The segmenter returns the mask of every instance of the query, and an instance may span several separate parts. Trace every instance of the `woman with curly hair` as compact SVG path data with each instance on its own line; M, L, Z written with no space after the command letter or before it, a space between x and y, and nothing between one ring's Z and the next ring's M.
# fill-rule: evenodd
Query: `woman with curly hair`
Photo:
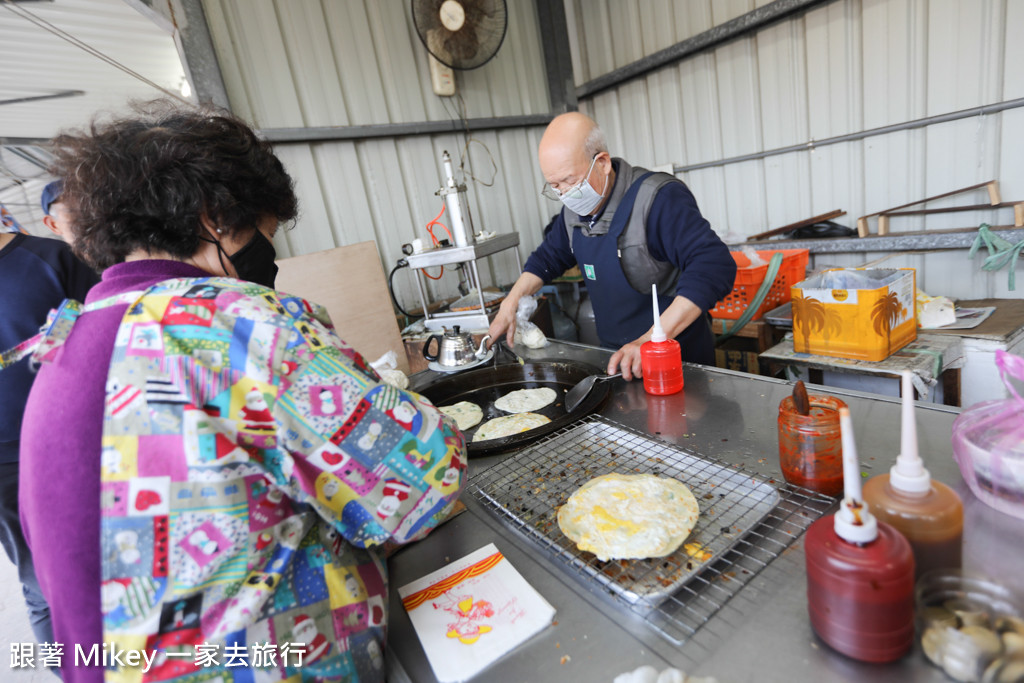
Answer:
M159 105L55 139L55 173L63 179L78 254L104 274L82 307L66 306L36 354L43 362L29 401L23 434L22 514L43 590L51 605L55 640L62 644L65 681L102 681L106 663L110 680L198 680L218 670L222 680L382 680L387 584L381 544L419 539L447 512L460 490L466 464L464 438L424 398L384 385L358 354L339 340L322 308L274 290L274 232L298 213L291 180L267 143L229 114Z

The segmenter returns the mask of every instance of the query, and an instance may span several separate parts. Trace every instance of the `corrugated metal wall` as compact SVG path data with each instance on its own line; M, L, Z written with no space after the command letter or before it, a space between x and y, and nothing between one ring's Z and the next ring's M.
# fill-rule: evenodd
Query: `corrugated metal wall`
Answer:
M1023 0L839 0L593 97L580 107L605 127L612 147L639 165L689 165L758 152L1024 97L1024 45L1013 37L1024 18ZM993 179L1001 180L1003 199L1024 198L1024 161L1020 152L1024 112L1020 109L762 159L694 171L684 175L713 226L725 237L736 239L841 207L851 227L857 216ZM567 0L566 7L576 34L572 53L578 85L768 3L762 0ZM927 291L962 297L1021 296L1006 289L1006 273L980 273L962 250L918 256L895 256L884 264L919 268L919 285ZM892 232L975 226L984 221L1012 224L1012 210L891 219ZM819 256L818 264L859 265L881 254ZM979 203L984 191L944 201L946 205Z
M477 70L457 73L456 82L466 107L460 111L458 99L436 97L431 91L426 52L415 33L407 0L204 0L205 9L233 110L262 128L336 126L452 120L457 131L458 119L547 113L549 107L539 27L532 1L510 1L508 31L497 58ZM302 254L366 240L375 240L388 270L402 255L399 247L417 237L428 239L424 226L439 213L442 203L434 193L442 185L441 153L446 149L457 159L465 144L464 134L450 134L371 139L365 141L281 144L275 147L296 181L303 213L295 229L277 240L281 256ZM543 127L474 133L468 155L474 174L486 182L494 175L488 150L497 167L492 187L470 182L469 201L476 228L499 232L520 231L523 258L539 243L542 228L557 208L538 195L542 178L534 155ZM513 256L508 252L492 257L483 269L484 284L511 282L517 275ZM407 270L395 276L396 294L406 308L416 305L415 287ZM448 274L431 288L433 297L455 294L456 277Z
M1024 24L1024 0L838 0L580 102L606 129L613 152L641 165L688 165L792 145L1024 96L1024 42L1012 40L1014 28ZM414 32L407 0L203 0L234 110L264 128L392 123L457 119L456 103L431 94L426 54ZM857 216L998 177L1006 199L1024 198L1024 155L1019 154L1024 111L1016 110L687 173L684 177L719 234L735 239L837 208L846 209L851 226ZM388 268L400 257L400 244L425 235L423 226L439 212L440 151L459 152L465 136L454 133L346 142L280 144L278 150L298 182L304 212L296 229L278 240L282 255L295 255L368 239L376 240ZM565 0L575 78L579 84L769 3L762 0ZM498 57L481 69L456 75L467 118L544 113L549 109L539 28L533 0L509 0L509 30ZM478 229L521 232L523 257L539 242L541 227L558 207L537 196L540 177L535 155L541 127L474 134L493 154L498 170L493 188L472 183L469 200ZM963 297L1008 296L1005 273L980 273L962 251L890 258L886 264L917 266L926 291ZM976 213L892 220L893 232L976 225L983 220L1008 222L1008 216ZM517 273L508 254L495 257L484 283L509 283ZM490 161L482 146L472 144L470 157L477 176L490 178ZM822 256L819 264L857 265L880 256L872 254ZM396 280L400 302L410 307L416 300L411 281L404 272ZM436 296L453 294L455 281L448 276L431 291Z

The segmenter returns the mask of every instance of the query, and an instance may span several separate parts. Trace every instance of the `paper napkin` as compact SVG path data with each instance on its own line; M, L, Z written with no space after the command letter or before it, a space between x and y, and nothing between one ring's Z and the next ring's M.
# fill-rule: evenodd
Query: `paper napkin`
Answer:
M442 683L456 683L470 678L549 625L556 611L515 569L493 544L488 545L424 577L399 588L400 595L437 679Z

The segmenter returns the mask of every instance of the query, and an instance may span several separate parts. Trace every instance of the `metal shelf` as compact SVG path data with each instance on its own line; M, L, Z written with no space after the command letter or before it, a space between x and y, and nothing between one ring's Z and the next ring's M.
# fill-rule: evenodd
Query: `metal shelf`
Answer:
M508 249L514 249L517 268L521 271L522 265L518 251L519 239L517 232L499 234L489 239L462 247L445 247L407 256L410 269L415 271L415 280L422 308L425 313L425 326L430 330L437 330L446 325L458 325L463 328L474 329L486 328L489 323L477 266L477 260ZM469 263L468 274L469 286L477 290L479 297L479 306L471 310L430 314L421 270L428 267L449 265L457 263Z
M489 239L462 247L451 246L410 255L406 257L410 268L417 269L470 261L485 257L506 249L519 246L519 236L517 232L499 234Z

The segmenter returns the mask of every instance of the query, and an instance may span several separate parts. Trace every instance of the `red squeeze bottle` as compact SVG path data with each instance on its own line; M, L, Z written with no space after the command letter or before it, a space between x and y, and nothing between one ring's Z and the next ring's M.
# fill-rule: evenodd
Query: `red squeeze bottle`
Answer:
M644 343L641 347L641 365L644 389L648 394L661 395L674 394L682 390L684 381L682 371L681 348L677 340L667 338L660 322L660 314L658 306L656 285L652 285L654 324L651 341Z
M848 408L840 409L843 448L845 497L836 516L818 519L808 530L805 544L808 605L812 627L822 640L844 655L866 662L889 662L904 656L912 648L914 633L914 558L909 542L894 528L875 519L861 498L861 479Z

